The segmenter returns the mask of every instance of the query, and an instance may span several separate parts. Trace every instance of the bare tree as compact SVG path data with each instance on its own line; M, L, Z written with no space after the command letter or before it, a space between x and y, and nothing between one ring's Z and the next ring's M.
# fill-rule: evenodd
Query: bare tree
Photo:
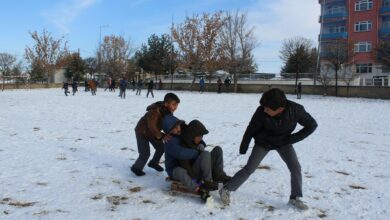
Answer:
M134 53L134 48L130 39L126 40L121 36L112 35L104 37L103 43L101 47L102 68L105 73L114 78L118 78L122 76L126 73L127 66L127 62Z
M93 57L89 57L85 59L84 60L86 66L86 70L88 74L89 73L92 76L98 69L98 62L97 58Z
M381 41L376 50L378 55L378 58L384 66L384 69L390 70L390 40L384 40L382 41Z
M347 94L349 97L349 89L351 85L359 75L354 71L352 69L352 65L343 65L341 69L341 80L346 84L347 88Z
M12 74L12 72L13 66L16 60L15 56L12 55L7 53L0 53L0 70L2 77L2 82L3 80L2 87L2 91L4 91L4 85L6 76L8 76Z
M332 69L331 65L327 64L323 65L322 64L320 74L318 79L319 81L323 86L323 95L327 95L327 89L332 79L331 77L331 73Z
M185 69L190 69L193 73L195 82L195 73L200 72L208 72L211 81L211 77L215 70L222 66L220 62L221 52L217 45L218 36L222 27L222 12L218 12L213 14L204 13L201 15L195 14L191 17L187 16L184 22L172 27L172 35L180 50L181 67Z
M222 53L223 59L222 63L224 64L225 68L229 73L233 73L234 77L234 91L237 92L237 82L238 78L237 74L248 73L254 72L256 68L252 52L258 45L257 40L254 35L254 27L248 28L247 19L247 14L237 11L233 14L229 12L225 12L224 16L222 29L221 31L219 45L221 49Z
M39 63L43 70L46 74L46 80L49 84L50 76L55 70L63 65L63 58L68 52L67 43L64 39L64 37L57 39L51 36L51 33L45 30L40 34L36 31L29 33L32 38L34 42L34 46L30 47L26 46L25 53L25 57L31 66L35 63Z
M312 63L313 59L312 58L312 46L313 44L311 40L306 38L300 37L295 37L286 40L283 42L281 51L280 52L280 58L284 61L285 65L282 71L289 72L294 72L296 81L295 82L296 89L298 84L299 73L303 73L309 71L313 64Z
M333 41L323 44L323 50L321 53L322 59L331 65L335 73L335 80L336 96L338 96L338 73L342 66L343 65L348 65L354 56L353 45L344 40L333 40Z

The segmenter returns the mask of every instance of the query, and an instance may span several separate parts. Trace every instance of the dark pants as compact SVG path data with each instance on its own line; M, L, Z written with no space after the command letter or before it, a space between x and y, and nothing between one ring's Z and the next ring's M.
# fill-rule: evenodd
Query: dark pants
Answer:
M164 145L162 142L158 142L144 136L138 135L136 134L137 145L138 149L139 156L137 160L135 162L133 166L133 167L142 171L150 156L150 146L149 144L150 142L155 149L155 152L153 157L151 161L148 163L153 164L159 164L161 158L164 153Z
M120 95L119 96L124 99L126 96L126 89L121 88L120 91Z
M146 97L148 97L148 96L151 92L152 97L154 98L153 90L152 89L148 89Z
M292 145L287 145L276 150L282 159L286 164L290 172L291 184L291 196L302 197L302 181L301 168L295 151ZM263 147L255 146L253 149L246 165L234 175L232 179L227 183L225 187L230 191L234 191L238 189L249 177L258 167L263 158L268 154L269 150Z
M209 181L214 180L222 175L226 174L223 169L223 152L221 147L217 146L211 152L205 151L201 152L197 158L192 166L194 172L197 180ZM195 191L196 188L198 187L196 183L193 182L191 177L185 169L181 167L177 167L173 169L172 178L181 182L188 188Z

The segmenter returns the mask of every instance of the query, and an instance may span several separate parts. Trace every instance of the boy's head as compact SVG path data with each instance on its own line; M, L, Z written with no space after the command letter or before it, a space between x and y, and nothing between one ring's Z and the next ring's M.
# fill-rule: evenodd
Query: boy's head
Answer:
M176 110L180 102L180 100L176 94L172 93L167 93L164 98L164 106L172 113Z
M273 117L283 112L287 102L287 99L283 91L277 88L274 88L269 90L263 94L260 100L260 104L264 107L264 112L270 116L271 117Z
M168 115L164 117L163 124L163 129L166 134L180 135L181 133L181 125L186 122L182 121L184 120L179 120L179 119L172 115Z
M197 120L193 120L187 125L182 135L183 139L183 140L187 146L193 147L199 145L203 139L203 136L207 134L209 132L201 122Z

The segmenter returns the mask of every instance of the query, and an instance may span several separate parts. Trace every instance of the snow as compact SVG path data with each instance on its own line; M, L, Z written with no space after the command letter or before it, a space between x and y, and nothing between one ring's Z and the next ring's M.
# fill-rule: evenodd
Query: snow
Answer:
M65 97L61 89L41 89L37 90L13 90L0 93L0 219L11 219L223 219L317 219L321 217L332 219L388 219L390 215L390 169L390 101L314 96L305 96L300 100L287 96L292 100L304 105L317 121L319 126L315 133L295 146L302 167L304 200L311 208L307 211L298 211L287 204L290 189L289 170L276 152L270 152L261 164L271 169L258 169L237 191L232 193L232 204L228 207L222 207L217 191L212 193L214 202L206 205L200 203L199 198L182 195L173 195L168 192L169 184L165 181L166 173L158 173L146 167L144 177L135 177L129 170L137 156L134 128L138 120L145 112L146 106L163 98L167 91L155 91L155 99L145 97L145 90L141 97L129 90L125 100L121 100L116 93L99 91L94 98L90 93L80 92L73 96ZM188 92L176 92L182 100L175 115L188 122L193 119L201 120L210 132L205 138L206 144L223 146L226 170L231 176L246 163L250 153L239 155L238 150L242 135L252 115L259 104L260 94L224 94Z

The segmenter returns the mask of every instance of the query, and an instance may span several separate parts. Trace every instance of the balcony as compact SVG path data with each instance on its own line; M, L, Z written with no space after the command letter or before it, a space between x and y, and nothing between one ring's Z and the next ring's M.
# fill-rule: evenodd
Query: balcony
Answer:
M380 8L380 13L381 15L385 14L390 13L390 6L384 6Z
M346 12L338 12L340 13L326 14L319 17L319 22L323 21L321 20L324 19L328 19L343 20L348 18L348 13Z
M348 32L341 32L339 33L325 33L320 36L321 38L321 40L332 39L347 39L348 37Z
M379 33L380 37L390 37L390 28L383 28L379 30Z

